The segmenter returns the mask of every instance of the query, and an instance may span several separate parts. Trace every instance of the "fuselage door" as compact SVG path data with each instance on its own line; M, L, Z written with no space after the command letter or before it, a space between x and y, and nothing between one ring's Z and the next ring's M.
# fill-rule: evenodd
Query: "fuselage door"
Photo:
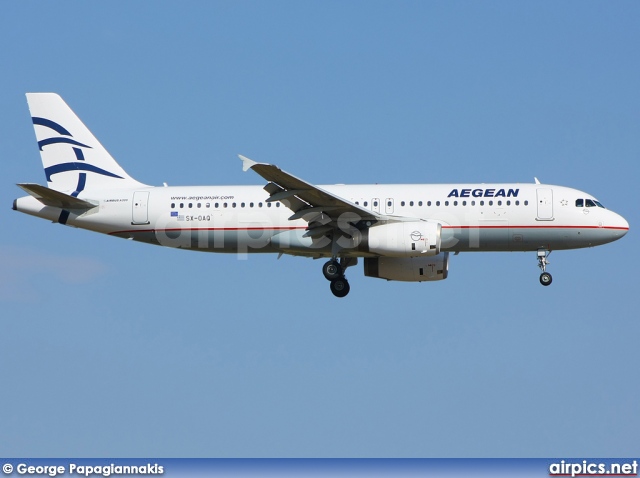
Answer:
M553 193L552 189L546 188L537 188L537 220L553 220Z
M135 225L145 224L149 224L148 215L148 209L149 191L136 191L133 196L132 211L132 224Z
M393 214L394 208L394 202L393 198L385 198L385 214Z

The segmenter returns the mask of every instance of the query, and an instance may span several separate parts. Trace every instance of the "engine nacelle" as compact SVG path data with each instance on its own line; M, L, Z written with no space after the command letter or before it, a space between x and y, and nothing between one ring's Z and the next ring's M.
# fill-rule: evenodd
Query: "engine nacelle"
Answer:
M395 257L434 256L440 253L441 243L441 224L433 222L413 221L415 222L401 222L385 224L369 228L364 236L364 245L365 250L382 256Z
M449 256L449 252L444 252L435 256L427 257L409 257L405 258L391 257L364 258L364 272L365 276L384 279L388 280L417 282L442 280L448 278Z

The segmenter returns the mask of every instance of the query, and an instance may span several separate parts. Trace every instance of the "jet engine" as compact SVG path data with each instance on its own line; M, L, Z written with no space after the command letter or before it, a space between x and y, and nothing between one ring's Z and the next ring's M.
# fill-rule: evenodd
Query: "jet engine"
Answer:
M428 257L407 257L403 258L395 257L364 258L364 272L365 276L389 280L417 282L442 280L447 278L448 274L449 258L449 251Z
M441 243L441 225L435 222L414 221L410 222L399 222L380 225L369 228L363 235L363 239L360 249L384 256L395 257L434 256L440 253Z

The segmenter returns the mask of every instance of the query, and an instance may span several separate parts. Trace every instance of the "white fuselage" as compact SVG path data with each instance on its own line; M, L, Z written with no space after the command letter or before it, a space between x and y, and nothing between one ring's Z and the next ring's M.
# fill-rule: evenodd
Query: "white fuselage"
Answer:
M416 184L412 185L327 185L319 187L361 207L383 215L434 221L442 224L442 250L454 252L479 251L519 251L572 249L595 246L616 240L628 232L628 223L619 215L596 204L591 195L572 188L539 184ZM189 186L185 187L148 187L94 191L86 199L94 201L99 205L87 212L71 210L61 216L62 209L46 206L31 196L17 199L14 208L22 212L77 227L125 238L167 246L211 252L281 252L315 256L331 256L331 248L318 243L310 248L298 242L308 225L304 219L288 220L293 213L279 201L267 202L269 194L258 186ZM368 256L356 248L343 255ZM287 234L287 241L281 241L283 233Z

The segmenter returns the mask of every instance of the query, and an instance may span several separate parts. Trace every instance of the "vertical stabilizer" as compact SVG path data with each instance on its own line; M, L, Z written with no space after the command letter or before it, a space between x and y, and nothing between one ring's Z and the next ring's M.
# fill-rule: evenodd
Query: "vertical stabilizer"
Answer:
M83 190L93 190L138 187L144 186L126 173L63 100L59 95L52 93L27 93L27 99L47 181L50 188L67 193L76 198Z

